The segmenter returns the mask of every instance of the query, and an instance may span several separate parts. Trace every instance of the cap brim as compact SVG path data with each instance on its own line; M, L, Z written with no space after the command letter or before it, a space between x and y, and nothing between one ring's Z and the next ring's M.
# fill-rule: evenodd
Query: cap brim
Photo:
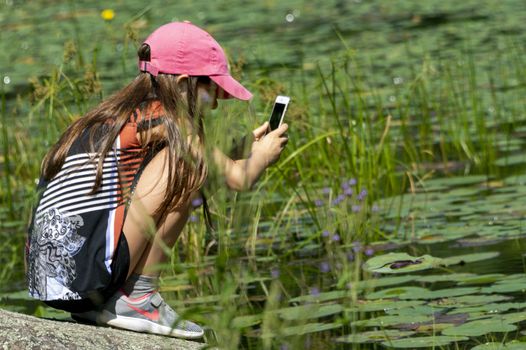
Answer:
M220 98L227 99L233 97L242 100L250 100L253 94L237 81L229 75L223 75L219 76L217 75L215 76L210 76L210 78L226 92L226 94L217 96Z

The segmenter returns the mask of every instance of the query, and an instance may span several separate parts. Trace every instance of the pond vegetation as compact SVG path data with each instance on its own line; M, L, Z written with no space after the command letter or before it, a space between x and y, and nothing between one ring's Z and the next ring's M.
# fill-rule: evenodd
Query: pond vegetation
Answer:
M212 170L206 187L216 231L207 230L198 203L164 270L161 289L167 301L183 315L207 327L206 339L209 344L228 349L352 349L413 348L497 350L526 349L526 267L524 218L526 214L526 66L523 25L526 9L521 1L313 1L241 2L180 1L170 5L154 0L146 8L142 2L117 2L111 10L91 2L4 2L0 16L2 62L0 149L0 307L39 316L69 319L68 315L29 298L25 289L23 254L26 229L42 156L70 122L135 76L135 48L148 31L167 21L189 19L210 31L230 53L234 73L256 93L252 105L225 101L206 118L207 143L229 150L233 143L267 118L273 97L280 92L293 97L288 114L290 142L281 158L249 193L230 193Z

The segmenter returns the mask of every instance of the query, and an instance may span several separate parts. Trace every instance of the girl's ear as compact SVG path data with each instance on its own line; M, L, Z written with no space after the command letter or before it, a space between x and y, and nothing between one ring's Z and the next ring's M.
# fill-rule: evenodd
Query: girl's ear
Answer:
M176 84L177 88L180 93L186 93L186 92L188 88L189 75L185 74L181 74L176 77Z
M182 82L187 82L187 81L189 77L190 76L186 74L182 74L178 76L177 75L176 82L178 84L180 84Z

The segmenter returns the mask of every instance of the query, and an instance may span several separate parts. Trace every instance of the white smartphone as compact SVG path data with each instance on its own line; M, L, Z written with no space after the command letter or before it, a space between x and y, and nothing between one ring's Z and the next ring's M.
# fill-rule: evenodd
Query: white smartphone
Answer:
M282 124L284 116L286 112L290 99L291 98L287 96L282 96L280 95L276 97L271 116L269 120L270 128L270 132L276 129Z

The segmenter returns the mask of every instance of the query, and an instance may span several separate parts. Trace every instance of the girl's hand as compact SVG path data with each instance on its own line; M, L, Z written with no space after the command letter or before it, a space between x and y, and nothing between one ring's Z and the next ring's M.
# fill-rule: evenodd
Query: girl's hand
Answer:
M270 132L265 135L269 127L269 123L266 122L252 132L255 140L252 144L251 154L250 158L253 158L263 162L265 168L273 164L278 160L281 153L288 142L288 137L284 135L288 128L288 124L283 124L278 128Z
M268 121L264 123L259 127L254 130L253 131L254 140L257 141L259 141L265 134L268 131L269 127L269 123Z

